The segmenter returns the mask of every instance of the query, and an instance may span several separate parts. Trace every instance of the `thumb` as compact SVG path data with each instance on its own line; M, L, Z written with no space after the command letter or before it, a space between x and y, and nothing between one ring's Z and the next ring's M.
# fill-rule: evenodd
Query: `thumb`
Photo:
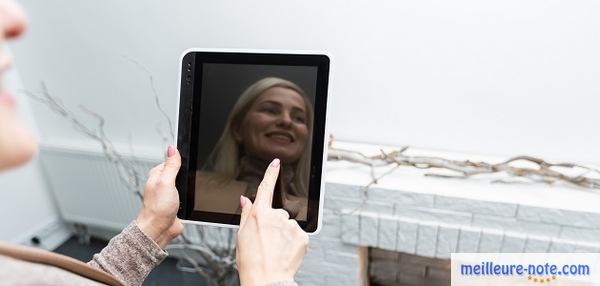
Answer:
M253 205L251 201L246 197L242 195L240 197L240 204L242 207L240 222L240 230L245 225L246 221L250 214Z
M165 165L162 174L164 179L175 181L178 172L181 166L181 158L180 154L176 148L172 145L169 145L167 153L168 156L165 162Z

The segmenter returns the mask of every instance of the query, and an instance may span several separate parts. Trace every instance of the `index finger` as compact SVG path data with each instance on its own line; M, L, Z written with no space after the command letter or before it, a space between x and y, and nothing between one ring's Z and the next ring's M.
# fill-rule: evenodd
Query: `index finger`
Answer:
M262 181L258 187L254 205L260 207L270 208L272 205L273 195L274 189L279 172L280 168L280 160L276 158L271 162L266 171Z

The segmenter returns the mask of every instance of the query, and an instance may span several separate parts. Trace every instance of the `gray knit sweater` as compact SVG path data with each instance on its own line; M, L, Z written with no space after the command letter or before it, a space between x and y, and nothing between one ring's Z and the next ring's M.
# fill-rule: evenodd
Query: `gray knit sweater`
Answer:
M125 285L141 285L151 270L167 257L167 253L163 250L150 238L139 229L134 221L118 235L110 240L109 244L99 253L94 255L92 260L88 264L93 267L104 271L110 274ZM28 262L0 255L0 285L62 285L66 286L75 285L102 285L97 282L53 266ZM272 284L272 286L294 286L298 284L290 281Z

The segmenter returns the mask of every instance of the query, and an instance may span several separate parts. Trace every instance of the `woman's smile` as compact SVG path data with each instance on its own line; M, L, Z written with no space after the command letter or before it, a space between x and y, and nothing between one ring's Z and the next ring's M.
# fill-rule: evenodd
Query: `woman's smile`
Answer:
M291 133L282 131L272 131L274 132L269 132L264 135L273 141L281 143L291 143L295 142L294 136Z

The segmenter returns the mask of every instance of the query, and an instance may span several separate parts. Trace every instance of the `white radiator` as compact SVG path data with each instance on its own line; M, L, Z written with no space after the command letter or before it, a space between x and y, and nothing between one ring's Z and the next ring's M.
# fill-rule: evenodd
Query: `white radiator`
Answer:
M53 192L59 210L64 220L70 223L76 223L118 231L122 229L135 218L141 205L139 197L125 186L121 181L115 164L107 160L101 151L75 150L71 148L42 146L40 157L46 178ZM142 158L136 158L134 165L140 175L142 189L148 172L154 165L159 163L160 159Z
M138 196L126 188L120 179L115 164L107 160L101 151L70 147L42 145L40 157L44 171L62 217L68 223L75 223L102 229L118 233L135 218L142 204ZM205 227L185 224L184 235L194 244L203 243L219 249L228 249L235 240L235 236L230 235L231 230L213 227ZM141 185L143 187L147 178L147 174L150 169L161 162L162 158L150 158L150 156L135 156L134 166L140 175ZM134 157L126 157L130 159Z

